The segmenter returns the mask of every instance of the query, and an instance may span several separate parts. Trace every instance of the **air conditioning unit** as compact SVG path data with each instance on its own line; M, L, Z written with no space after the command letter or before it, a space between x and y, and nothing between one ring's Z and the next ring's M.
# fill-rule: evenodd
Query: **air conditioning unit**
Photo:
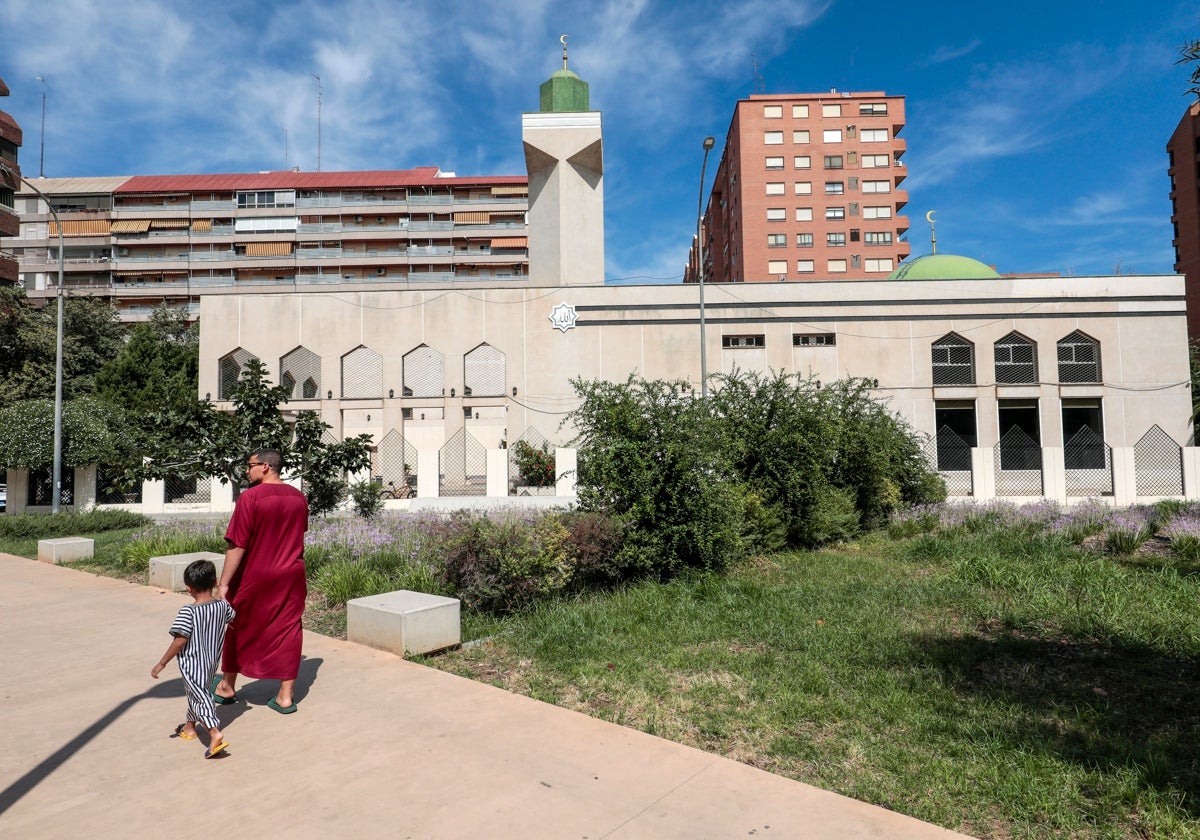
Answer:
M354 217L354 222L359 223L363 222L363 218L361 215L357 215L355 216Z
M387 269L382 267L376 268L376 274L380 276L386 275Z
M386 220L386 218L382 216L378 216L376 220L377 224L384 224Z

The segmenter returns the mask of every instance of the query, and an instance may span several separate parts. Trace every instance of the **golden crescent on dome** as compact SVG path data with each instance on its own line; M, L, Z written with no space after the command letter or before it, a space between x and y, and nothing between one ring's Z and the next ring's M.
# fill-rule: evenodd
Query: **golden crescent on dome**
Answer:
M925 215L927 222L932 223L934 222L934 215L936 211L930 209Z

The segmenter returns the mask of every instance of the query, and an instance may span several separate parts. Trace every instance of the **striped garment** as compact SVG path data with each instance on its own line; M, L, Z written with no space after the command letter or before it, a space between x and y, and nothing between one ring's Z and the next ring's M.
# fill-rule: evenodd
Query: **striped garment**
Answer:
M180 609L169 631L172 636L187 638L187 643L176 657L185 684L188 703L187 721L197 721L208 728L219 728L219 723L211 693L211 684L221 655L227 625L236 616L233 607L225 600L215 600L204 603L188 604Z

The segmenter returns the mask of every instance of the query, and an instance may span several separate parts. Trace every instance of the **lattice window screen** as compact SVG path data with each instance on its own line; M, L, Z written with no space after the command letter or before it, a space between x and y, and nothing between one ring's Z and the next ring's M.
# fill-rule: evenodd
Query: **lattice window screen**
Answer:
M464 429L460 429L442 448L440 457L442 473L439 488L439 496L486 496L486 448Z
M1036 343L1017 332L1011 332L996 342L994 346L995 374L997 384L1035 384L1038 380L1037 351Z
M955 333L951 333L932 344L932 373L934 385L970 385L975 383L974 352L974 345Z
M218 393L219 400L230 400L234 387L237 383L246 364L252 359L257 359L254 355L239 347L219 360Z
M426 345L421 345L403 356L403 397L439 397L443 395L445 386L445 358L441 353Z
M382 356L368 347L361 346L342 357L342 388L341 397L345 399L362 398L380 398L383 394Z
M503 396L505 388L505 356L500 350L484 343L464 356L464 374L465 396Z
M1080 331L1075 331L1058 342L1057 351L1059 382L1064 383L1101 383L1100 343Z
M1154 424L1134 447L1134 465L1137 496L1183 496L1182 449L1160 426Z
M320 356L304 347L298 347L280 358L281 384L290 385L289 397L298 398L313 399L318 397L320 386Z

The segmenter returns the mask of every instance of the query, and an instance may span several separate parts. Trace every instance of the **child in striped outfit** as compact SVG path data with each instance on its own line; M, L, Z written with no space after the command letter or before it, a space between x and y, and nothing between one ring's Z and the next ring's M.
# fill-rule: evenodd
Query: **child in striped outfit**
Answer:
M201 559L189 564L184 573L184 582L194 602L180 609L169 632L174 638L163 657L150 673L155 680L169 661L176 657L185 683L188 706L187 721L176 728L174 735L184 740L194 740L197 736L195 723L199 722L209 729L210 742L204 758L211 758L225 751L229 744L223 740L211 692L211 686L221 654L227 625L236 615L228 601L215 599L212 592L217 582L216 569L211 561Z

